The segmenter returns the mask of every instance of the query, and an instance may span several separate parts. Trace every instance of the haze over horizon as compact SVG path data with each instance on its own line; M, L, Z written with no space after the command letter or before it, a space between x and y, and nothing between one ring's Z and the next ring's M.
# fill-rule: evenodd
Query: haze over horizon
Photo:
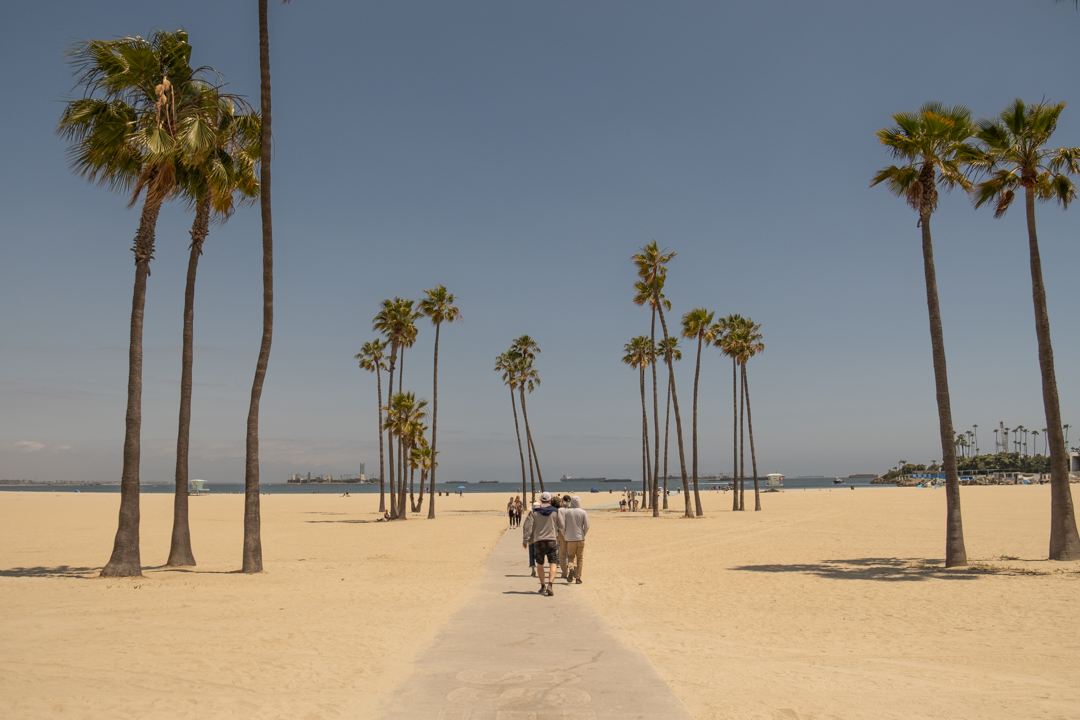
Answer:
M633 305L633 253L652 239L678 254L668 269L669 330L693 307L748 316L762 325L766 351L749 366L759 472L798 476L884 472L902 457L914 462L941 460L917 218L904 203L868 181L890 158L873 133L929 99L969 105L976 117L995 115L1013 99L1069 101L1050 146L1080 145L1080 85L1074 73L1080 14L1068 4L1005 1L907 4L902 17L935 19L915 34L892 5L851 2L744 4L409 2L372 6L338 2L271 4L274 135L275 334L261 413L261 480L280 483L293 473L378 473L375 379L354 361L381 300L444 284L456 297L465 321L442 327L439 375L439 482L521 477L507 390L492 369L495 356L524 332L539 341L542 384L529 398L530 418L544 476L640 476L640 405L637 372L620 363L625 342L648 331L649 312ZM192 65L211 65L228 77L229 90L259 100L254 8L199 1L66 2L13 5L0 32L1 88L13 110L0 117L2 247L0 345L0 478L107 481L120 478L136 210L125 209L127 199L72 175L54 128L74 83L62 53L74 41L186 28L195 52ZM997 220L958 191L942 197L933 232L956 431L979 425L979 446L988 451L998 422L1044 428L1022 207ZM260 238L258 208L246 208L211 230L198 271L190 475L214 482L243 482L245 419L261 329ZM174 475L182 310L190 214L173 202L161 214L146 298L141 480L167 483ZM1071 361L1080 353L1077 214L1046 203L1037 212L1063 419L1079 422L1080 381ZM703 354L700 399L701 473L731 472L731 365L712 348ZM417 343L405 356L405 386L430 399L433 328L422 319ZM694 346L685 339L676 377L689 465ZM989 72L978 71L1004 36L1013 52ZM669 473L679 473L674 416Z

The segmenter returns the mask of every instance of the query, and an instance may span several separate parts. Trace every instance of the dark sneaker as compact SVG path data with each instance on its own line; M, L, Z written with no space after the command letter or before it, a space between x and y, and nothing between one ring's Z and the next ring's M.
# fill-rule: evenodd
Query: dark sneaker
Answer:
M576 570L572 569L567 573L566 578L568 583L573 582L575 577L575 571Z
M575 583L577 584L581 584L582 582L583 581L579 578L575 578Z
M538 591L541 594L546 594L546 588L547 586L543 584L542 583Z
M553 596L552 586L549 584L545 586L544 590L544 594L549 597Z
M532 577L536 577L537 575L536 570L537 569L533 568L531 570L531 575Z

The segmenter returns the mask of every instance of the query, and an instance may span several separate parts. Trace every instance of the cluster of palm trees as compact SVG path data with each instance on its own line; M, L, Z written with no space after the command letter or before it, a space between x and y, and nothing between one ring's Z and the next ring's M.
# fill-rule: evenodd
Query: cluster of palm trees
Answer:
M733 510L744 510L745 482L745 429L749 430L756 510L761 510L746 366L749 359L764 351L760 326L739 315L731 315L714 322L715 313L704 308L695 308L682 316L681 337L697 341L693 397L691 472L688 478L681 420L673 363L683 358L676 337L669 335L665 313L673 307L664 294L668 264L677 253L662 251L654 240L632 256L638 274L633 302L651 309L650 335L637 336L624 346L623 362L638 370L642 409L642 469L643 507L658 517L661 507L668 509L667 491L670 414L674 410L686 518L703 516L698 480L698 391L703 347L714 345L733 362L733 475L739 487L733 494ZM657 360L662 357L667 369L662 488L660 482L660 462ZM645 370L651 367L653 404L653 447L650 452L648 409L646 398ZM659 316L663 338L656 340L656 320ZM691 505L690 484L693 488L693 509Z
M257 170L268 173L268 164L259 165L265 154L269 125L239 97L224 92L216 70L190 67L191 47L186 31L157 31L145 38L137 36L80 42L68 50L69 61L83 95L66 103L57 130L69 144L67 155L73 171L93 182L128 195L130 208L142 200L140 220L133 246L136 269L130 326L129 375L119 521L112 554L102 576L141 576L139 514L143 320L148 279L155 248L157 219L162 206L173 199L185 203L193 212L184 308L181 385L175 478L176 488L169 566L195 566L190 539L187 490L193 355L194 296L197 270L212 219L223 223L242 204L254 202L269 185L261 185ZM245 568L249 537L245 531Z
M892 115L896 125L876 132L881 143L903 164L886 167L874 176L870 185L885 184L888 189L905 200L918 214L921 234L943 462L946 478L947 518L946 567L967 565L962 525L956 455L958 445L951 414L944 345L929 221L938 204L938 186L950 189L958 186L969 193L975 208L992 204L995 218L1001 218L1011 206L1018 191L1023 191L1027 225L1027 237L1038 352L1051 467L1051 525L1049 557L1055 560L1080 559L1080 547L1069 484L1069 470L1059 402L1041 262L1036 229L1036 202L1054 201L1067 208L1077 193L1071 176L1080 172L1080 147L1046 148L1066 104L1043 102L1029 105L1017 98L996 117L972 122L970 109L928 101L917 112Z
M430 473L430 499L427 518L435 518L434 488L437 451L438 361L441 324L462 320L462 314L455 304L455 297L442 284L424 292L424 298L418 302L398 297L382 301L380 310L373 319L373 329L385 337L366 342L356 357L360 368L377 374L378 426L380 430L380 512L389 512L391 520L406 519L405 493L408 486L409 510L414 513L422 512L426 482ZM415 344L418 332L416 321L427 316L435 327L433 394L431 417L431 441L427 441L427 401L416 397L415 392L405 392L403 383L405 350ZM384 405L381 377L383 370L389 373L389 384ZM415 470L421 473L418 498L415 487ZM394 372L398 373L398 390L394 392ZM385 460L386 449L390 456L389 466ZM389 509L386 500L386 491L389 486ZM387 433L384 451L383 430ZM397 441L396 455L394 448L395 437Z
M531 394L540 384L541 380L535 365L536 357L541 351L537 343L529 335L522 335L514 340L509 349L496 357L494 369L501 377L510 390L522 475L522 497L526 496L526 454L528 458L528 478L531 490L531 499L535 503L538 480L540 492L546 491L527 414L526 393ZM520 401L526 431L526 442L523 450L517 411L516 390Z

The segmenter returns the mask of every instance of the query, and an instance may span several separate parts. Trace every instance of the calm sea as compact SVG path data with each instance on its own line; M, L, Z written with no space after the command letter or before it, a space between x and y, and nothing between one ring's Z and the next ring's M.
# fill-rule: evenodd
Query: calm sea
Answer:
M350 494L379 493L379 486L370 484L300 485L263 483L260 491L270 494L341 494L348 490ZM643 484L639 481L601 482L556 481L544 484L551 492L586 494L595 489L601 494L621 494L624 490L640 490ZM521 494L521 482L441 482L436 483L436 490L454 492L475 493ZM832 477L787 477L784 482L784 490L848 487L879 487L870 485L871 478L844 478L844 485L836 485ZM119 493L120 485L0 485L0 491L51 492L76 492ZM216 483L208 479L205 486L211 494L241 494L245 491L242 483ZM145 484L141 486L141 493L173 494L173 484ZM703 480L699 479L699 490L704 491L727 481ZM673 496L681 485L681 480L668 480L668 487ZM752 478L746 481L748 491L752 490ZM758 480L761 488L765 489L765 479Z

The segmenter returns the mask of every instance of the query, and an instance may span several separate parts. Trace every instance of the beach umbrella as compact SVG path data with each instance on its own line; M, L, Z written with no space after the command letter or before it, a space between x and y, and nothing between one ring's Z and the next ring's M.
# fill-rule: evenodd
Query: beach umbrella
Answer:
M464 485L460 485L459 484L458 489L465 489L465 487Z

